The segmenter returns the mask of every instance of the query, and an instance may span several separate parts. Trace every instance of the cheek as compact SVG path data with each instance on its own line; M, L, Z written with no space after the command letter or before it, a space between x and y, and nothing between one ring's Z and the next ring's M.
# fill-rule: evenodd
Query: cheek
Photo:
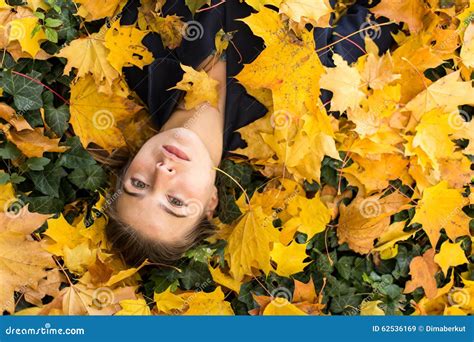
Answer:
M207 193L211 190L214 183L214 178L215 173L209 170L209 167L203 168L198 168L196 167L189 170L183 178L183 185L188 191L188 195L195 198L206 198Z

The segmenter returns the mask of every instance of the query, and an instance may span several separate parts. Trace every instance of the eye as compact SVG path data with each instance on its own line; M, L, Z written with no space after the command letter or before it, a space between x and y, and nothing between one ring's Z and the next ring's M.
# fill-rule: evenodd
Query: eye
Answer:
M169 203L176 207L182 207L184 204L184 202L177 198L172 196L167 196Z
M138 189L142 189L146 188L147 185L143 182L135 178L131 178L131 182L132 186L133 186Z

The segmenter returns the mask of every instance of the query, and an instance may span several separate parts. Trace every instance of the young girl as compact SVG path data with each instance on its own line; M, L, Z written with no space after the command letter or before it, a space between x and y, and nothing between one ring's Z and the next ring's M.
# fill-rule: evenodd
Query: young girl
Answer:
M106 209L109 221L106 231L109 240L130 265L135 265L147 258L154 262L170 264L179 259L185 251L194 246L214 232L214 228L210 221L218 204L215 169L229 152L245 145L236 130L265 115L267 109L247 93L243 87L233 78L242 68L244 64L252 62L264 48L263 40L253 35L249 28L240 19L252 14L252 8L238 0L213 0L209 9L202 10L192 16L184 0L167 0L162 9L163 15L178 15L187 24L181 45L173 50L165 48L158 34L147 34L143 43L154 53L155 61L143 70L133 67L126 70L125 75L129 85L147 105L153 123L160 132L148 140L137 153L128 157L119 175L114 199ZM334 51L351 63L363 54L364 36L357 34L334 45L329 49L320 49L352 33L383 20L375 19L368 9L370 1L356 1L333 28L315 28L314 35L320 58L324 65L331 66L332 62L331 56ZM217 108L205 103L191 110L185 110L182 101L184 92L173 88L182 78L183 72L180 63L207 72L209 76L219 82L219 99ZM382 53L389 48L392 41L391 33L396 27L382 26L373 38ZM226 32L232 32L232 41L224 55L216 56L215 37L221 28ZM124 9L121 21L121 25L132 25L137 19L139 0L131 0ZM330 98L330 93L323 93L323 97ZM372 1L371 7L378 1Z

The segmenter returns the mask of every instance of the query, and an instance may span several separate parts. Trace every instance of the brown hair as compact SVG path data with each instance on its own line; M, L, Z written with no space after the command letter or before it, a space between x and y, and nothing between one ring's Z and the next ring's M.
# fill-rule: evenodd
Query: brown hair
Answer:
M96 160L100 162L115 175L115 186L111 184L111 188L116 190L112 193L108 191L106 197L106 201L107 205L104 206L104 213L108 218L108 222L106 226L106 233L107 239L112 246L112 250L119 253L127 264L131 266L138 266L147 258L154 263L166 264L170 265L174 264L182 257L184 252L198 244L215 233L216 227L204 216L196 225L185 237L182 242L172 244L150 239L142 234L136 229L121 220L116 208L116 195L121 193L123 184L122 180L133 158L131 151L126 147L115 151L110 156L106 157L102 154L90 151Z

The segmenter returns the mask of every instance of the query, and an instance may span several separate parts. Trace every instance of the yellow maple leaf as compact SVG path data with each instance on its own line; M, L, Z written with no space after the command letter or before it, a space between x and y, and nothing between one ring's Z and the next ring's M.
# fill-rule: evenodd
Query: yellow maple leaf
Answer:
M329 90L333 92L333 96L331 102L331 111L337 111L344 112L349 108L354 109L358 106L363 97L365 96L363 91L361 91L362 85L361 77L357 69L349 66L347 62L338 54L334 54L333 59L336 66L335 68L326 68L326 73L321 76L321 88Z
M143 298L138 298L140 299L132 300L123 300L119 302L119 303L122 308L123 309L114 314L117 316L124 315L140 315L142 316L147 315L151 315L151 311L146 302Z
M214 268L210 265L208 265L209 270L214 281L216 283L232 290L237 293L239 293L241 284L240 281L238 281L234 279L228 275L222 272L222 270L218 267Z
M391 55L389 51L379 57L379 48L367 34L365 37L365 47L367 54L359 58L357 62L357 67L360 73L362 81L367 84L374 90L381 89L393 81L400 79L401 75L394 73L394 63Z
M399 154L381 154L379 160L373 160L353 154L352 157L354 163L348 167L343 169L344 174L351 184L356 186L360 189L365 188L365 193L370 194L375 191L381 191L389 186L389 181L403 177L406 171L409 161Z
M394 192L384 197L383 194L377 194L367 197L358 196L347 206L341 204L339 223L337 230L337 234L340 244L347 242L349 247L356 252L363 254L368 253L372 250L375 239L388 229L390 222L390 216L404 209L409 208L410 199L398 192Z
M423 25L423 19L428 11L428 9L422 0L409 0L399 1L383 0L370 10L378 16L384 16L394 21L407 23L411 32L416 32L422 29Z
M440 230L444 228L449 238L454 241L458 237L465 235L469 235L469 217L462 211L462 207L468 204L469 200L463 197L459 189L449 189L446 181L442 181L434 186L426 188L423 193L422 199L418 203L415 214L412 220L413 223L420 223L427 234L432 246L436 246L440 236Z
M427 89L421 92L414 98L406 104L406 109L411 111L417 121L421 118L423 114L439 107L447 113L452 113L458 110L458 106L465 105L465 104L474 105L474 90L471 81L460 81L460 71L455 71L439 79L428 87Z
M277 263L276 273L282 276L287 277L293 274L303 271L304 267L310 262L303 262L308 256L306 253L306 244L300 244L293 241L287 247L281 243L275 243L272 250L270 254L272 260Z
M230 302L224 301L224 294L220 286L219 286L212 292L207 293L202 291L198 291L186 292L179 296L188 304L188 309L184 313L184 315L234 315Z
M39 23L38 18L34 16L12 20L9 24L9 33L8 37L9 41L17 40L20 44L23 51L28 53L34 58L40 50L40 42L47 40L46 35L42 27L33 34L32 33L35 28Z
M75 0L73 1L81 5L78 11L78 15L79 15L86 19L86 21L92 21L106 17L110 17L123 7L126 3L126 1L120 0L104 0L100 2L93 0Z
M246 275L253 275L252 267L263 270L267 274L270 270L270 256L271 246L270 244L278 240L278 230L272 226L272 220L271 216L266 216L260 206L253 205L245 211L234 228L228 239L228 243L225 250L225 256L230 266L230 273L235 280L240 281Z
M467 259L464 251L461 247L462 240L457 243L453 243L446 241L441 245L439 253L435 255L434 260L441 268L446 277L449 268L467 263L469 263L468 259Z
M153 62L153 54L142 44L142 40L147 32L136 29L134 26L120 26L119 20L116 20L106 32L104 45L109 49L107 59L115 70L122 74L122 68L125 66L130 66L134 65L142 69L144 66Z
M111 86L112 82L119 77L118 71L113 68L107 59L108 51L104 44L102 33L94 33L87 37L83 38L78 38L74 40L67 46L62 48L55 56L66 58L67 62L64 69L64 74L69 74L72 68L77 69L76 79L84 77L90 73L93 75L97 85L101 84L105 80L108 85Z
M280 3L284 0L245 0L246 3L251 6L256 10L258 11L265 10L265 5L271 5L277 7L279 7Z
M323 203L320 198L320 194L318 192L313 199L308 199L304 196L296 196L291 199L288 205L286 212L289 214L290 218L284 225L280 235L280 242L286 245L292 240L296 231L307 234L308 241L316 234L324 231L331 218L330 211Z
M172 314L181 311L184 307L185 303L184 299L177 295L171 292L170 288L169 286L166 290L160 293L154 292L154 300L156 304L158 310L167 314Z
M0 288L0 310L6 310L13 314L15 306L14 291L19 289L23 286L30 286L35 287L40 279L46 276L46 269L54 267L55 264L50 254L43 250L39 242L31 241L25 234L13 231L0 231L0 280L2 284Z
M360 306L360 315L362 316L366 315L373 316L378 315L376 316L385 315L385 312L377 305L383 303L381 300L376 300L374 301L363 301Z
M464 65L473 69L474 65L474 23L471 23L467 28L465 32L464 37L463 44L460 52L460 56Z
M280 315L287 316L291 315L292 316L307 315L306 313L291 303L285 298L281 297L277 297L270 302L265 308L262 315L269 315L276 316Z
M121 132L116 126L118 122L127 118L135 114L141 107L129 99L114 94L110 95L104 94L97 91L94 80L89 74L71 85L71 90L70 109L71 115L70 122L77 136L79 136L84 147L87 147L89 143L94 142L109 151L113 149L124 145L125 141Z
M329 21L330 15L333 11L330 4L328 0L285 0L280 6L280 13L284 13L294 21L298 23L306 23L308 22L316 26L321 27L329 26Z
M181 64L181 67L185 72L182 80L177 83L176 86L170 89L178 89L186 91L186 94L184 99L185 103L185 108L188 110L194 108L203 103L207 102L211 105L217 108L218 102L218 88L219 82L208 75L204 70L198 71L191 67Z

